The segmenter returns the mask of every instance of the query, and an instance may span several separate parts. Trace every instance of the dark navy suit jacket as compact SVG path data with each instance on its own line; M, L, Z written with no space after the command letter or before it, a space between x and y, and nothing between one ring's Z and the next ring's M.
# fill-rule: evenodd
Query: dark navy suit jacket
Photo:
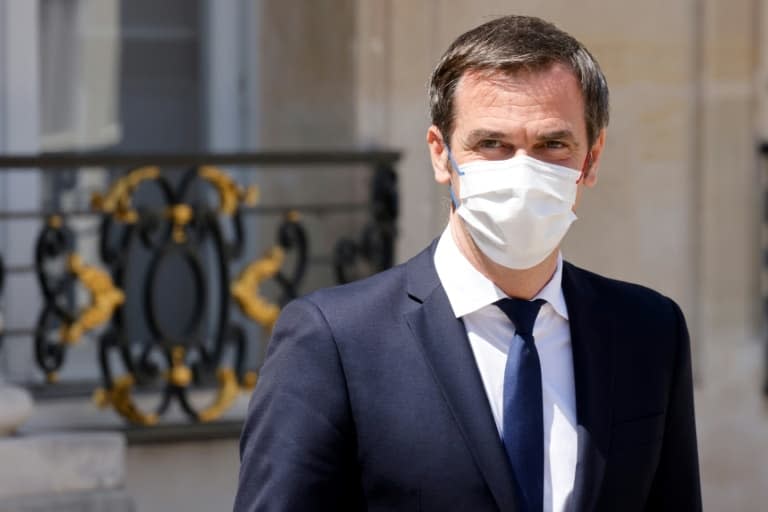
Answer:
M406 263L365 280L317 292L288 304L280 316L249 410L241 441L241 471L235 506L237 512L274 511L400 510L427 511L515 511L516 501L513 478L461 320L456 319L433 266L434 245ZM568 507L574 511L698 511L701 507L688 334L682 313L673 301L649 289L601 277L565 262L562 284L571 323L579 443L575 487Z

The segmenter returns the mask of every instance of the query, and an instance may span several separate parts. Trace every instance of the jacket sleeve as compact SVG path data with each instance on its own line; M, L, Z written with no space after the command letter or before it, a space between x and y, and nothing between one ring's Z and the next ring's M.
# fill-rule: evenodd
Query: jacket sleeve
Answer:
M328 324L319 308L308 299L298 299L285 307L275 327L264 364L250 404L240 443L241 464L238 489L234 507L235 512L329 510L346 510L359 496L357 478L353 477L355 460L354 435L345 380L337 348Z
M666 423L660 460L650 493L647 509L657 511L700 511L702 507L693 397L690 342L685 320L679 307L671 301L677 324L677 336L678 348L672 378L666 417Z

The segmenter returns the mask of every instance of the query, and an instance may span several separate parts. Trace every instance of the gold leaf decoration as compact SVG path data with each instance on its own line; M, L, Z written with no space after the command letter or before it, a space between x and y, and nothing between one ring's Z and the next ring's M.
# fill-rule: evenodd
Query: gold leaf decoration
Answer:
M156 166L144 166L131 171L117 180L110 188L106 195L94 194L91 201L91 205L94 210L107 214L111 214L118 220L125 223L130 224L137 222L138 218L138 212L132 208L131 199L132 195L135 190L142 182L146 181L157 180L160 176L160 169Z
M198 170L198 175L212 184L217 190L219 197L219 212L228 215L233 215L242 204L250 206L255 205L258 200L259 192L258 188L254 185L244 188L236 183L233 178L217 167L211 166L201 166Z
M280 313L280 308L276 305L271 303L259 293L259 286L262 281L272 278L280 269L284 261L284 251L278 246L274 246L265 257L249 264L231 286L231 292L243 312L250 318L270 332Z
M79 255L71 254L68 259L68 270L75 275L91 295L91 302L80 314L74 322L63 325L61 329L61 340L68 344L74 344L78 342L84 333L97 327L109 321L117 308L125 302L125 295L119 288L115 287L109 274L101 269L85 265Z
M130 374L125 374L114 381L112 387L108 389L98 389L94 392L93 399L97 406L104 408L111 405L120 415L127 419L132 423L147 426L155 425L158 421L158 416L154 413L146 413L140 410L134 401L131 393L134 383L134 377Z

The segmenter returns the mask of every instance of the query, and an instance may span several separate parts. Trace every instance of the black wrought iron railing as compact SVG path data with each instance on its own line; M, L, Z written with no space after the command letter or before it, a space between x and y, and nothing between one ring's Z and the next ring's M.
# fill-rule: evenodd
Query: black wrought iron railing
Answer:
M392 266L398 209L396 163L400 155L391 151L317 152L271 152L228 154L61 154L0 156L0 174L34 173L42 205L36 208L1 208L0 226L21 222L37 222L34 247L29 246L29 263L3 261L0 245L0 292L3 306L18 298L9 283L14 275L35 274L40 297L35 324L26 326L8 322L0 331L5 343L31 343L42 388L56 387L70 348L87 339L93 344L93 364L98 366L101 383L94 396L99 404L112 407L133 424L155 425L174 402L194 421L211 421L221 416L242 389L250 389L258 378L252 353L263 353L263 345L284 303L316 286L346 282ZM141 390L154 390L160 397L151 408L134 399ZM195 388L216 390L208 403L196 403L189 395ZM84 205L83 192L97 187L101 184ZM238 182L235 175L253 182L248 187ZM6 190L6 195L27 193L21 190ZM6 229L5 243L14 243Z

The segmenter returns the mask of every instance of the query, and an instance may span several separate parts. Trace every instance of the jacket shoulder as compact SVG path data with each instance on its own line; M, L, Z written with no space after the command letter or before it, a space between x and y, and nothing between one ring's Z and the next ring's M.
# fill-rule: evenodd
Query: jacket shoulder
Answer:
M405 289L405 264L401 264L367 277L349 283L321 288L307 294L304 298L322 308L331 304L339 306L348 302L353 303L365 302L375 300L383 295L392 294Z
M587 283L600 302L611 305L613 309L630 310L648 314L674 310L679 310L679 306L670 298L655 290L643 285L604 276L576 266L570 263L566 262L567 273L571 274L576 282Z

